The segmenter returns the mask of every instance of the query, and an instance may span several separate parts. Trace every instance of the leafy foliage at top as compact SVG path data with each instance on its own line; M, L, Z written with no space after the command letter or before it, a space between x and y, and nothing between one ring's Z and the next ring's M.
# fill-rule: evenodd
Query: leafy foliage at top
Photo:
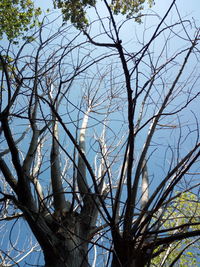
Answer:
M24 32L27 32L30 28L34 27L38 20L37 19L41 12L40 8L35 8L34 5L33 1L29 0L1 0L0 3L0 39L4 38L3 37L3 34L6 34L8 40L12 41L20 36L23 36Z
M84 28L88 25L88 21L86 17L86 10L89 6L89 8L94 7L98 4L96 0L82 0L84 1L76 0L54 0L54 7L57 8L55 7L62 9L63 16L65 21L70 20L78 29L82 29ZM138 15L139 13L143 8L143 6L146 1L149 5L149 6L153 5L154 1L152 0L112 0L110 4L109 2L108 4L106 0L104 0L105 3L109 5L114 14L116 15L120 14L127 15L129 18L135 15ZM137 21L137 16L136 19Z

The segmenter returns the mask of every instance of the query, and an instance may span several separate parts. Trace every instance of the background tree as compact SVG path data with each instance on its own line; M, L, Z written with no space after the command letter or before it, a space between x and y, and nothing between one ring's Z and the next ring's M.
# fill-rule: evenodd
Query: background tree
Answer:
M174 199L174 200L171 204L167 209L162 219L163 220L162 225L164 231L168 229L172 228L172 232L169 233L172 235L181 232L183 227L189 230L189 229L198 230L199 228L199 206L200 204L198 198L195 194L186 192L177 192L177 196L180 193L180 196ZM199 266L199 236L182 241L178 241L171 244L169 246L167 249L152 261L152 265L159 266L174 266L176 263L180 266ZM190 218L190 222L188 226L188 218Z
M158 15L156 26L131 44L125 42L123 32L132 20L118 21L111 6L105 0L106 14L101 18L96 8L98 20L94 20L89 27L81 32L77 31L71 26L53 27L48 17L33 35L33 42L26 41L17 48L10 45L1 49L1 100L0 104L1 138L0 167L2 173L1 188L2 221L25 219L43 251L46 266L87 266L100 264L104 266L149 266L157 260L161 266L166 262L164 258L169 256L169 247L177 246L177 242L193 238L197 241L200 233L197 212L199 183L195 178L198 173L199 143L199 123L196 114L199 92L198 86L199 80L198 70L199 52L198 48L199 30L195 23L182 19L174 1L161 19ZM184 213L183 206L177 200L185 198L185 194L197 202L189 215ZM169 23L168 16L172 10L176 11L177 20ZM176 254L169 264L174 264L181 258ZM6 252L2 258L5 262L12 255ZM178 219L172 220L174 214L178 214ZM97 22L100 29L95 34ZM177 45L169 46L170 42ZM181 244L180 251L184 249Z

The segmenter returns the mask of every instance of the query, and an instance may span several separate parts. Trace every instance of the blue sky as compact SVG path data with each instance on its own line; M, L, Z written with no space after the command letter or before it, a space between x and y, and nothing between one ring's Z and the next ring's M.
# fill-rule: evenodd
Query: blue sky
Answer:
M178 3L179 10L182 16L185 16L194 17L197 21L200 20L199 18L200 10L200 5L199 0L193 0L189 1L183 0L177 0L177 5ZM164 0L157 1L159 0L156 1L156 5L153 9L159 14L163 14L168 6L170 1ZM52 4L52 1L48 0L46 1L36 0L35 3L43 7L41 8L45 9L49 8ZM138 34L142 33L141 34L144 32L139 30L142 29L146 26L143 24L141 26L137 26L138 28ZM122 34L123 34L124 38L127 31L130 32L130 28L126 28ZM156 21L152 19L152 24L154 24L157 22ZM98 31L98 26L95 30L96 34ZM170 15L172 20L174 19L174 17ZM133 37L131 36L129 36L129 39ZM147 25L150 26L152 25Z

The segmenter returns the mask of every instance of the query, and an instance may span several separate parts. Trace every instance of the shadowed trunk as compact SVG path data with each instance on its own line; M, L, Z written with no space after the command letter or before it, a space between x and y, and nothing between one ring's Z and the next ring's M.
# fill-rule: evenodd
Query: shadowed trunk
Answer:
M44 253L45 267L67 266L80 267L85 267L89 266L88 261L88 243L90 239L88 235L89 231L87 226L78 213L70 212L66 212L65 214L61 214L58 218L49 215L47 216L38 216L34 217L29 211L26 218L29 225L34 234L38 241Z
M127 241L122 238L119 233L113 233L114 249L112 263L112 267L144 267L147 262L148 258L145 256L147 255L145 251L144 252L142 248L139 248L135 249L136 245L136 243L131 240Z

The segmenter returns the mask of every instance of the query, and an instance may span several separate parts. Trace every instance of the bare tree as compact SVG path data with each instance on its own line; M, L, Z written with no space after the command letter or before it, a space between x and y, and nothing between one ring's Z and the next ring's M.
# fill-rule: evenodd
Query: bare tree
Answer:
M170 221L172 217L166 215L166 210L174 205L175 201L182 193L189 192L198 193L199 183L195 176L198 172L199 144L199 124L196 112L199 98L199 52L198 48L199 30L193 22L181 19L174 0L162 19L157 16L158 22L153 30L149 30L142 40L138 38L135 46L123 42L123 27L130 21L119 23L115 18L108 4L104 1L109 15L92 23L90 29L82 33L77 32L71 27L61 26L54 32L50 22L45 20L33 37L32 43L27 41L19 47L18 51L10 45L1 49L1 101L0 105L1 137L0 168L2 175L1 199L2 221L25 219L43 252L46 267L55 266L94 266L98 264L105 266L150 266L152 259L164 252L174 242L200 236L200 231L193 228L197 216L195 212L184 218L184 223L171 227L166 227L166 221ZM168 16L173 7L177 12L177 20L168 25ZM99 23L101 34L94 34L95 23Z

